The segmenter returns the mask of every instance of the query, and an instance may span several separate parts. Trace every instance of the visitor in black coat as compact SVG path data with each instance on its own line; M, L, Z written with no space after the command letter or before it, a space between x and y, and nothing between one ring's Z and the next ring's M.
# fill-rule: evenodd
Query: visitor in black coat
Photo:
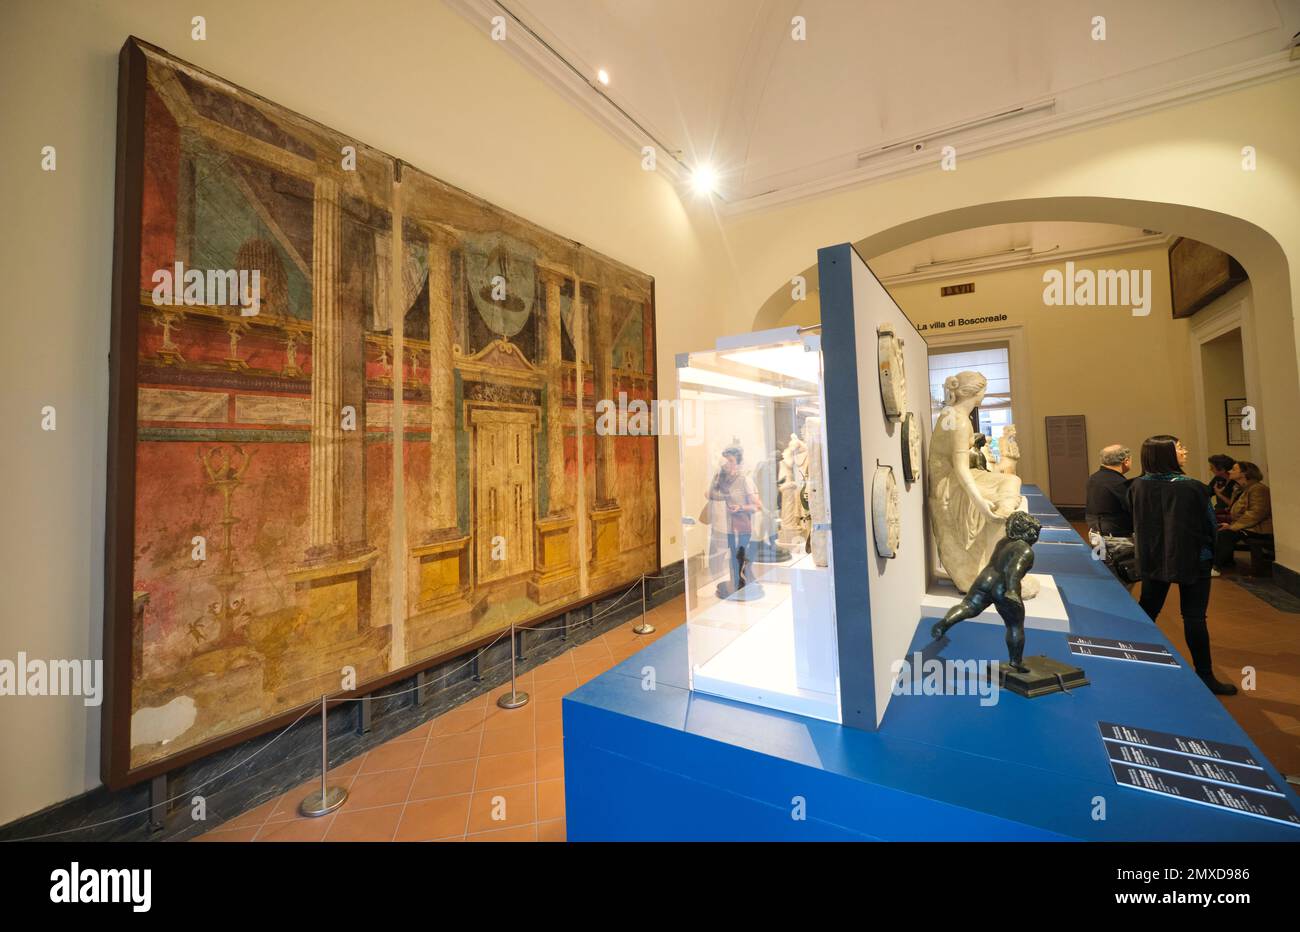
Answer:
M1237 688L1214 677L1206 615L1210 591L1216 525L1206 486L1182 473L1188 452L1176 437L1158 434L1145 440L1141 453L1142 475L1132 482L1129 493L1134 526L1137 571L1142 583L1140 605L1153 621L1157 618L1172 584L1178 584L1185 638L1197 673L1210 690L1219 695L1234 695Z
M1099 470L1090 476L1087 483L1085 517L1089 528L1107 536L1129 537L1134 532L1128 497L1129 480L1124 478L1131 468L1132 462L1131 450L1119 444L1113 444L1101 449Z

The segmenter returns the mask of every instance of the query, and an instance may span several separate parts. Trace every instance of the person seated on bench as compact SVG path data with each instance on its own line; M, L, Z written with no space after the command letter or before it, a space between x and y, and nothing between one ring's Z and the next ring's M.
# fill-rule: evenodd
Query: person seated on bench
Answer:
M1207 459L1214 477L1207 483L1216 517L1223 523L1227 523L1227 514L1233 498L1238 489L1237 483L1229 479L1229 473L1235 463L1233 458L1224 454L1214 454Z
M1129 480L1124 479L1132 465L1132 455L1129 449L1119 444L1112 444L1102 449L1100 455L1100 468L1087 480L1085 518L1089 528L1107 536L1131 537L1133 533L1133 521L1128 498Z
M1269 488L1262 481L1262 473L1258 466L1250 462L1241 461L1234 464L1227 477L1238 487L1229 509L1228 521L1218 524L1215 543L1215 576L1219 575L1219 570L1231 568L1234 564L1233 553L1239 542L1273 545L1273 530L1271 520L1271 497Z

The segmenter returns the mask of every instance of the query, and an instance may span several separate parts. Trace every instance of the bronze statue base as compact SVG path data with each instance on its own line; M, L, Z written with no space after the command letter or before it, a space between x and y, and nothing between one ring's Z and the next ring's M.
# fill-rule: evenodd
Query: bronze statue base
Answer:
M1072 690L1090 684L1082 669L1043 655L1022 658L1023 672L1005 664L999 666L1000 686L1024 697L1031 698L1056 692Z

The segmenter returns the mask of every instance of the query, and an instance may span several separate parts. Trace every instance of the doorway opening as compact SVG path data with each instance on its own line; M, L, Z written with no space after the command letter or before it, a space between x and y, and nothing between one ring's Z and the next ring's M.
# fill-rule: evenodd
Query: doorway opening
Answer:
M979 371L989 381L982 405L972 410L972 425L975 431L984 435L995 460L1000 460L1002 455L1000 444L1004 428L1015 423L1009 343L1005 341L976 343L958 348L947 347L931 349L929 356L929 379L931 406L931 428L936 423L944 404L944 383L947 378L967 370Z

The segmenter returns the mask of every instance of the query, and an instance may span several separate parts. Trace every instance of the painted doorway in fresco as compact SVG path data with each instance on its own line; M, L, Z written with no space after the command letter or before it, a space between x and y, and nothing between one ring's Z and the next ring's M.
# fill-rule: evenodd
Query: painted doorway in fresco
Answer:
M480 411L473 412L475 476L475 579L479 585L506 579L531 571L533 562L532 529L534 521L534 443L535 417L526 412Z

